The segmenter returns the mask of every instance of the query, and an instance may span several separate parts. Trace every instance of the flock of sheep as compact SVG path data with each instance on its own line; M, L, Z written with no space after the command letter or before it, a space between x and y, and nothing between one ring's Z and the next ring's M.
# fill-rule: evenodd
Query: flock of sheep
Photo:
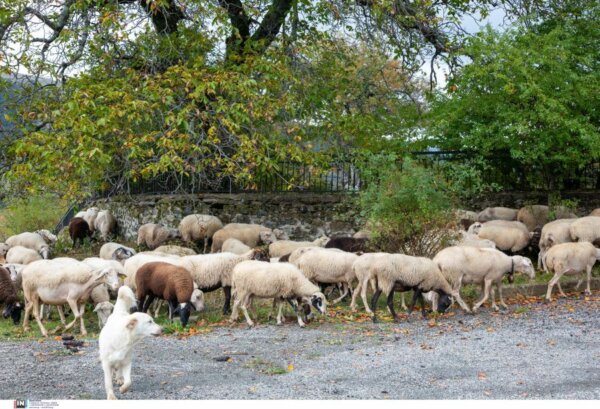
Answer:
M43 336L48 335L40 317L46 313L41 305L55 305L66 331L79 322L81 334L85 335L84 310L90 300L102 326L110 315L118 288L125 284L135 292L140 310L146 312L156 299L155 316L159 313L162 301L166 301L170 318L177 314L185 327L192 310L201 311L204 307L204 293L222 288L225 295L223 314L231 313L231 321L236 321L241 309L249 326L255 325L251 315L254 298L271 299L277 312L277 324L284 322L282 310L286 303L292 307L301 327L310 318L312 309L324 314L328 301L325 295L329 286L341 294L329 303L338 303L351 293L351 309L356 312L358 295L375 322L377 302L382 293L387 297L387 305L394 320L398 320L393 304L394 292L413 291L409 313L418 300L425 315L425 299L432 304L433 310L443 312L455 301L466 312L476 312L489 298L494 309L498 310L494 287L498 293L500 306L506 308L502 295L502 280L506 275L510 283L516 271L534 279L536 271L530 259L516 253L532 245L539 246L538 266L555 273L549 283L546 298L550 300L553 285L557 285L564 296L559 280L562 275L587 275L586 293L590 292L591 271L600 254L595 245L600 245L600 208L585 217L578 217L565 209L536 205L520 209L488 208L480 212L457 211L457 215L464 227L453 246L443 249L431 259L401 254L368 252L369 231L360 231L352 237L317 238L313 241L291 241L283 231L255 224L232 223L225 225L213 215L191 214L182 219L177 229L154 224L144 224L138 230L137 246L149 250L138 253L132 248L113 242L104 243L98 256L80 260L64 257L50 259L51 246L58 238L47 230L23 233L10 237L0 245L0 256L6 259L0 270L0 303L5 305L3 316L19 324L22 307L18 294L22 288L25 304L24 328L28 330L30 315L34 316ZM77 214L70 222L68 230L74 245L88 237L96 235L105 242L114 233L118 224L110 211L91 208ZM461 285L469 283L482 285L482 298L471 307L461 298ZM190 248L166 244L171 239L179 239L203 249L205 254L198 254ZM73 320L67 325L63 310L67 303L73 314ZM369 287L373 292L370 306L366 297Z

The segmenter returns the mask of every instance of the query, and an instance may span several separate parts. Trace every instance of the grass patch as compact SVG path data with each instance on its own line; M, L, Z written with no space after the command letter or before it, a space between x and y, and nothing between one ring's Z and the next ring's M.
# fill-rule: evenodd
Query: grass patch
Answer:
M268 375L280 375L288 373L287 369L277 365L270 361L267 361L260 358L255 358L243 364L242 367L250 369L257 370L262 373Z

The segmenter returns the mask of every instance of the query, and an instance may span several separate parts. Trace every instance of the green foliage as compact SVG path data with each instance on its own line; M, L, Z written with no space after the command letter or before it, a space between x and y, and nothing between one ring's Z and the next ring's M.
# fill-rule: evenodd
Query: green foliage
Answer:
M469 203L469 200L487 193L499 191L502 187L496 183L488 183L484 178L484 173L491 170L491 165L480 157L462 162L445 162L440 165L440 170L446 179L453 182L448 184L448 188L452 195L457 199L459 204L462 205Z
M449 83L449 93L437 95L433 103L430 134L434 136L431 143L446 149L471 149L488 156L498 150L508 150L511 157L527 167L528 171L524 177L541 181L546 188L560 187L562 182L577 175L577 171L591 159L600 157L600 113L597 108L600 104L600 49L597 45L600 37L599 8L597 2L583 13L568 16L558 24L541 24L530 29L520 26L501 34L488 29L473 38L463 52L472 59Z
M415 255L432 256L440 249L448 245L453 236L447 230L453 219L450 210L452 206L452 199L446 183L429 169L420 166L406 156L401 162L394 154L387 155L374 155L368 158L364 174L367 187L361 194L361 208L374 234L373 245L383 251L398 252Z
M63 214L66 208L64 201L53 195L44 194L46 195L39 195L29 196L25 198L8 199L6 208L2 209L0 213L0 239L4 239L9 236L27 231L33 231L41 229L47 229L52 230L55 226L57 221Z

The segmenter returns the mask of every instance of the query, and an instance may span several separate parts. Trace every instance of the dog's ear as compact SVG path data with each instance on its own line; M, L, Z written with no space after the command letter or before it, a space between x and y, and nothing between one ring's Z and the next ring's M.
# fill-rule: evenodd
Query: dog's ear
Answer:
M126 324L127 329L132 330L135 328L138 322L139 321L135 318L133 318L128 322L127 326Z

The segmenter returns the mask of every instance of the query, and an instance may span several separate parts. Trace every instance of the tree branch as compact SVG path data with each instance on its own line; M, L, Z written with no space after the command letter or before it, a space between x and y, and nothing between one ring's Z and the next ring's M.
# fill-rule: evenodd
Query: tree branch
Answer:
M186 17L181 8L174 0L168 0L168 5L165 7L160 7L152 8L154 3L150 0L140 0L140 5L150 17L157 33L161 35L166 35L171 34L177 31L177 26L178 22L186 18ZM127 0L120 0L120 2L130 2Z

